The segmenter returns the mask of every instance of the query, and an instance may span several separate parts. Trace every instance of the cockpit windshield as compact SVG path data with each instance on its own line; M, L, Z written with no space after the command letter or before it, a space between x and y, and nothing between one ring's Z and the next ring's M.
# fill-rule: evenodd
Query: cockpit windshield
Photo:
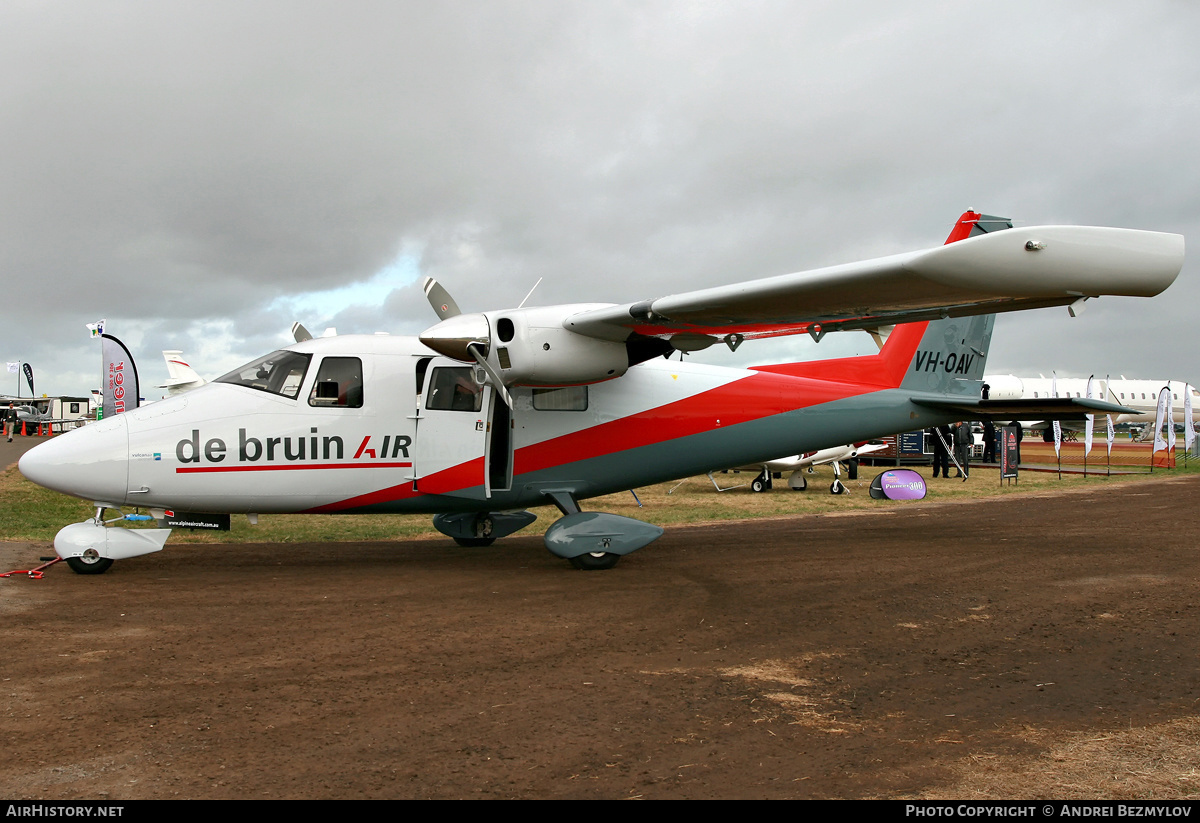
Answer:
M298 396L299 391L311 359L311 355L283 350L279 350L235 370L219 378L216 382L228 383L242 386L294 399Z

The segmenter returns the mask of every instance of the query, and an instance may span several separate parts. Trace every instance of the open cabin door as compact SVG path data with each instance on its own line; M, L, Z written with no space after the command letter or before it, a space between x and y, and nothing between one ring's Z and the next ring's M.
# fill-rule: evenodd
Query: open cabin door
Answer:
M436 494L477 498L481 485L487 498L494 492L511 488L512 430L511 412L491 387L476 382L473 368L440 357L429 362L418 365L418 385L422 386L419 402L413 455L415 489L422 494Z

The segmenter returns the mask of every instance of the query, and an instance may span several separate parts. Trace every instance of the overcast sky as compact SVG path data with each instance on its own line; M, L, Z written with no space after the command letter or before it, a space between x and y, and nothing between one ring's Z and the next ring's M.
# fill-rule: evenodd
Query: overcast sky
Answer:
M1200 242L1200 4L1189 2L646 2L544 0L459 2L113 2L6 0L0 6L0 262L6 287L2 355L34 365L38 394L83 394L100 384L100 350L84 326L101 318L134 352L148 399L166 376L160 350L177 348L207 378L287 343L294 319L315 331L416 333L436 320L415 283L425 273L440 279L467 312L516 305L541 276L534 303L631 300L939 245L968 206L1025 224L1068 223L1176 231ZM1157 299L1102 298L1075 320L1063 308L1011 315L998 321L989 372L1135 375L1200 382L1196 348L1200 288L1195 253L1174 286ZM869 341L869 337L831 334L808 357Z

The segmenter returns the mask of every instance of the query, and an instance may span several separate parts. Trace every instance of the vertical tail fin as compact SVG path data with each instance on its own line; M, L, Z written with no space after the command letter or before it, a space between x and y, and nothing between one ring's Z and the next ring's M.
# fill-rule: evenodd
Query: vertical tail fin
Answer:
M899 387L913 391L979 397L995 314L909 323L892 327L870 330L880 347L879 355L874 355L753 367L758 370L798 376L872 384L887 388ZM968 210L957 221L946 242L950 243L986 233L1013 227L1010 220Z
M914 353L901 386L907 389L943 394L979 396L995 315L933 320L928 323ZM1011 219L982 214L969 209L961 215L946 240L947 244L995 231L1012 228Z
M162 353L168 370L169 378L165 383L158 386L158 388L166 388L171 395L177 394L204 385L206 381L195 372L189 364L182 360L182 352L178 350L164 350Z
M1013 228L1011 219L978 213L968 208L959 218L945 242L945 245L972 237L996 231Z

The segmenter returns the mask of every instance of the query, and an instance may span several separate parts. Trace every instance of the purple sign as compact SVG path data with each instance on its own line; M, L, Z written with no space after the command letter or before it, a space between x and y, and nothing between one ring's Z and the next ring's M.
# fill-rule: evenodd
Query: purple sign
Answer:
M876 476L871 485L871 497L898 500L908 500L923 499L926 495L926 485L924 479L915 471L903 469L887 470Z

